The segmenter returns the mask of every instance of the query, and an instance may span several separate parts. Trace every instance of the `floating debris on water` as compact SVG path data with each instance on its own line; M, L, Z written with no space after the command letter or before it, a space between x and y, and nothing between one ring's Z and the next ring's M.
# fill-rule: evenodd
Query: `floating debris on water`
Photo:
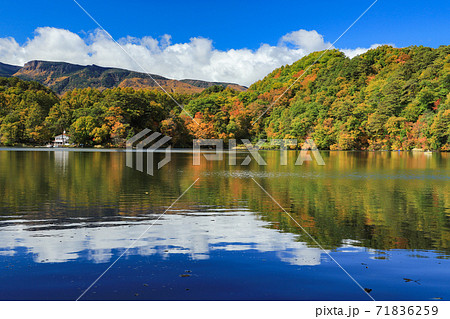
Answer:
M402 279L406 282L414 282L420 285L421 285L419 281L420 280L415 280L407 278L404 278Z
M406 282L410 282L414 280L408 278L404 278L402 279Z

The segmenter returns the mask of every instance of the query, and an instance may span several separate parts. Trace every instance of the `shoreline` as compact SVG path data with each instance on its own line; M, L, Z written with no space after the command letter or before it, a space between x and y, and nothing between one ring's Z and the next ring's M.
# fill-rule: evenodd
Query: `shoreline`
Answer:
M51 147L53 148L28 146L18 147L6 147L0 146L0 151L49 151L87 152L114 152L123 153L131 151L124 148L99 148L91 147L87 148L81 147ZM385 152L397 153L401 152L418 153L422 153L426 154L433 153L449 153L448 151L415 149L411 150L319 150L321 152L362 152L366 153ZM193 148L173 148L168 152L175 153L193 153ZM232 152L246 153L249 151L244 147L237 146ZM213 149L201 149L201 153L218 153ZM280 149L268 148L260 148L259 151L280 151ZM165 153L166 149L158 149L150 151L156 153ZM131 152L148 152L147 148L142 150L133 149ZM231 151L227 148L219 152L224 153L231 153ZM287 149L288 152L301 151L301 149Z

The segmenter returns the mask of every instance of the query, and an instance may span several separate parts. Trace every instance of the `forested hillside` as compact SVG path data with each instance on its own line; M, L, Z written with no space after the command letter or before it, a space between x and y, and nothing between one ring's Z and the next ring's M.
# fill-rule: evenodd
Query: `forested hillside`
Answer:
M415 148L450 151L450 46L442 46L437 49L422 47L395 48L383 46L351 59L339 51L315 52L290 65L277 69L244 92L235 91L231 87L213 86L200 93L192 94L175 94L174 98L183 103L199 124L195 123L163 92L128 88L114 88L101 91L89 88L72 90L59 97L42 85L13 78L0 80L0 143L5 145L26 144L38 145L47 142L64 130L68 131L74 143L89 146L96 145L113 146L123 144L124 140L146 127L174 137L173 142L176 146L187 146L192 138L249 138L253 140L277 138L296 138L301 142L308 137L312 137L319 148L337 150L361 149L366 150L409 150ZM268 107L269 109L256 123L252 124ZM320 57L310 69L307 68Z
M66 93L60 98L49 89L36 82L24 81L14 78L0 78L0 143L6 145L41 145L52 140L55 135L60 135L65 129L72 138L73 143L85 146L100 145L111 146L123 144L125 139L145 128L149 128L174 137L174 142L178 145L186 144L189 138L179 113L179 109L169 96L160 91L142 90L135 90L131 88L118 88L101 91L89 88L85 89L76 89ZM181 102L191 99L191 95L182 95L174 94L174 98Z
M216 132L209 137L241 136L249 135L255 138L296 138L303 141L309 135L321 149L363 149L406 150L415 148L449 150L450 116L450 46L442 46L437 49L422 47L413 47L398 49L387 46L383 46L351 59L337 50L327 52L304 75L303 73L323 52L316 52L289 66L285 66L275 70L262 80L255 83L246 91L237 96L225 91L198 98L190 103L190 111L199 112L196 116L203 119L203 125L213 127ZM253 125L250 124L275 101L277 101L262 118Z

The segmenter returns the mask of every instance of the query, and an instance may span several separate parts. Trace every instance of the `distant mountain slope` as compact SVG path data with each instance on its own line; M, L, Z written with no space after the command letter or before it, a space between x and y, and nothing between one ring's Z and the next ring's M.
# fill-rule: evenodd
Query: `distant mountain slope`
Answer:
M12 66L4 64L0 64L0 71L7 76L15 76L25 80L31 80L39 82L54 90L59 95L76 88L84 88L91 87L101 89L120 87L145 88L158 88L158 84L146 74L123 69L115 68L102 67L95 65L84 66L62 62L36 61L30 61L22 67ZM170 92L185 93L198 93L202 91L206 88L214 85L229 86L243 92L246 88L237 84L217 82L211 82L196 80L173 80L158 75L150 74L165 90Z
M6 77L10 77L11 76L18 71L21 67L2 63L0 61L0 76Z
M210 82L198 80L190 79L184 79L179 81L182 82L201 88L205 88L205 89L212 86L219 85L226 87L229 87L238 91L245 91L247 88L240 85L231 83L215 82Z

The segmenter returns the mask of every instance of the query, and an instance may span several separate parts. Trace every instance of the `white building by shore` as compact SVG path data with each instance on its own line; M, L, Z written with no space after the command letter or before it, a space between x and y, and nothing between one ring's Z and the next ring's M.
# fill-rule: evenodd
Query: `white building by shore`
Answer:
M69 146L70 144L69 142L70 136L66 134L63 134L56 136L54 141L53 142L53 146L56 147L65 146Z

